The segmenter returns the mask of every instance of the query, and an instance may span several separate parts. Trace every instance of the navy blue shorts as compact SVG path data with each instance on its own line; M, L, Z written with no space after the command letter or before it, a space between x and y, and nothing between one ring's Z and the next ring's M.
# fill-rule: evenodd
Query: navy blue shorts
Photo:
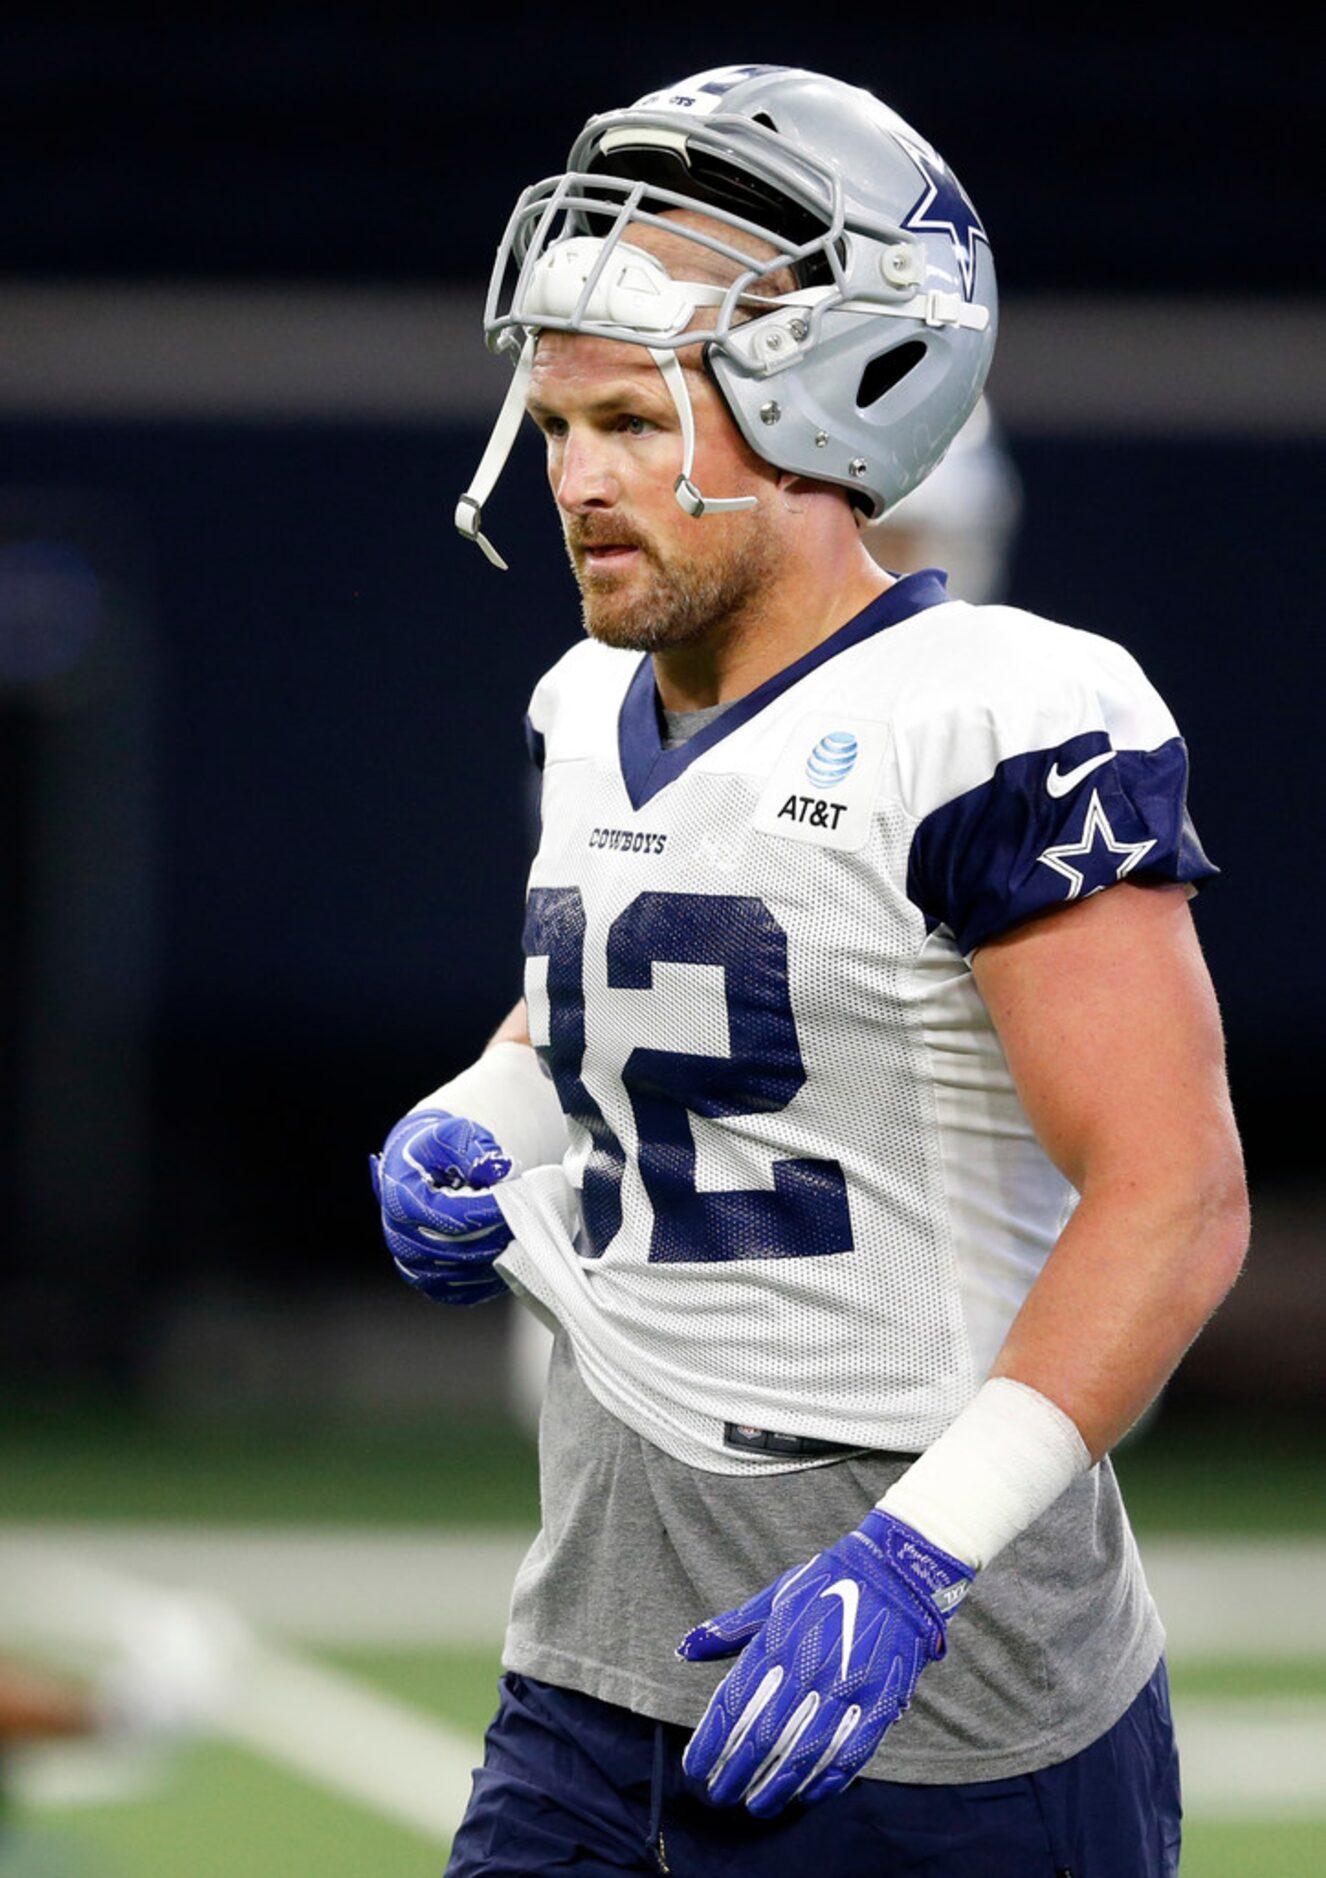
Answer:
M1180 1832L1179 1775L1164 1662L1118 1723L1084 1751L1059 1764L1020 1777L931 1787L863 1778L817 1807L791 1806L774 1821L756 1821L742 1807L715 1809L695 1796L679 1765L689 1732L580 1694L510 1673L502 1679L500 1709L486 1736L486 1753L447 1870L447 1878L520 1878L573 1871L581 1878L672 1873L677 1878L984 1878L1173 1878L1178 1871Z

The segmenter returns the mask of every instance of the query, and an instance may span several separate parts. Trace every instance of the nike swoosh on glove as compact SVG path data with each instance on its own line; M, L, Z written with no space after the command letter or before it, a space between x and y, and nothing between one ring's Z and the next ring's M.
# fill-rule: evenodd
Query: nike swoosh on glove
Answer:
M492 1261L513 1239L490 1188L509 1176L513 1164L487 1129L442 1110L422 1110L407 1115L391 1130L380 1155L370 1156L371 1178L381 1209L384 1237L400 1273L410 1285L438 1301L464 1306L486 1301L507 1289L500 1275L492 1270Z
M849 1534L741 1605L694 1628L676 1652L687 1661L706 1661L742 1653L714 1695L683 1756L686 1774L706 1782L708 1799L719 1806L743 1801L752 1815L771 1818L793 1798L812 1804L844 1788L868 1761L884 1733L908 1706L922 1669L945 1653L947 1621L975 1574L970 1567L929 1543L909 1525L876 1508Z

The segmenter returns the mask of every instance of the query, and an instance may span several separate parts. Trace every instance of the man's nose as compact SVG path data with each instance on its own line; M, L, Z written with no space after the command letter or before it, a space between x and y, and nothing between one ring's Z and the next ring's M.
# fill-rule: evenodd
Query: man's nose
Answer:
M582 435L568 435L562 450L556 487L556 501L568 513L615 505L620 490L610 460L608 446L604 441Z

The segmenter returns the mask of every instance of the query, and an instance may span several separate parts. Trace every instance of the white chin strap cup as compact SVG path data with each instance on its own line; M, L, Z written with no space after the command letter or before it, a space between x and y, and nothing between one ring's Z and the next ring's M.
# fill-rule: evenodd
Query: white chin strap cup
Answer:
M692 479L696 439L693 412L683 370L674 350L648 345L649 334L685 332L696 306L720 304L725 290L703 283L673 280L655 257L627 243L599 237L577 237L558 244L540 257L520 295L519 317L526 324L526 335L511 383L470 486L457 502L454 525L465 538L475 541L491 564L505 571L507 564L481 530L483 507L503 470L522 421L541 317L584 322L632 327L660 370L677 412L683 440L683 462L674 490L679 507L690 517L755 508L756 496L722 499L705 497Z

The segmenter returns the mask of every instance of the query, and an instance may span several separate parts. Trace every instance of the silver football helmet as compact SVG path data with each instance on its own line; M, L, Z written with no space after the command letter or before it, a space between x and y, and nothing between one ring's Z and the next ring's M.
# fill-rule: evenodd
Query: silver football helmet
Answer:
M475 477L456 509L456 525L499 566L505 565L481 532L482 511L519 428L538 332L565 331L644 345L659 366L677 407L684 444L676 499L693 516L753 503L702 494L693 481L694 425L678 351L702 342L709 370L748 445L777 468L842 486L868 518L876 518L919 483L940 460L977 401L991 362L997 323L994 271L985 230L955 177L929 143L868 91L811 72L774 66L733 66L706 72L590 120L572 148L567 171L523 191L499 247L484 313L489 347L513 353L515 377ZM661 228L725 258L725 268L700 267L710 280L679 279L630 237L641 227ZM771 275L794 281L791 291L769 292ZM699 211L704 222L678 221L677 210Z

